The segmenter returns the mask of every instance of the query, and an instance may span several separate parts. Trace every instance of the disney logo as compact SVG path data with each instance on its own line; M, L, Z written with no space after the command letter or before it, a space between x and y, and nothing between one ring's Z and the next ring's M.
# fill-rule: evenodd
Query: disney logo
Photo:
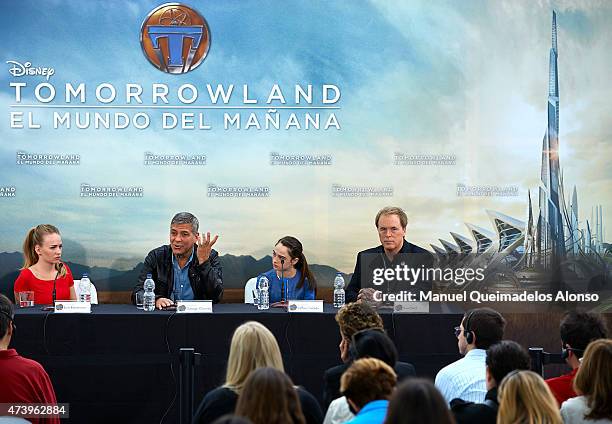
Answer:
M28 76L37 76L35 75L45 76L48 81L51 76L55 73L54 68L46 67L32 67L31 62L26 62L22 64L18 62L14 61L7 61L6 63L13 66L9 70L10 74L15 77Z

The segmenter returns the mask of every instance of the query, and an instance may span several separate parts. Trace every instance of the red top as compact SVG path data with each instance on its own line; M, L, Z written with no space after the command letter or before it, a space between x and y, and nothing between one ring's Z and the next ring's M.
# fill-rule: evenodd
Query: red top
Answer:
M577 396L573 388L573 382L578 369L578 367L569 373L558 377L545 380L551 390L559 405L559 406L565 401L569 399Z
M19 356L15 349L9 349L7 350L0 350L0 382L0 403L32 403L57 404L55 393L50 378L44 369L38 362ZM56 416L48 416L44 418L28 418L33 424L43 423L56 424L60 424L60 419Z
M17 293L23 291L33 291L35 304L49 305L52 304L53 280L40 280L28 269L23 269L20 273L14 284L14 291ZM70 287L74 286L73 276L68 266L64 263L66 270L66 274L62 277L58 277L56 283L56 300L70 300Z

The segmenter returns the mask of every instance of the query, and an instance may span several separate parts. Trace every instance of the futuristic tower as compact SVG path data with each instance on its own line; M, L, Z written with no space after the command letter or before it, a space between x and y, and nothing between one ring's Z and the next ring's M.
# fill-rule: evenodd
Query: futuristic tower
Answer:
M549 89L547 107L547 126L542 145L541 180L539 191L539 213L537 221L536 238L535 242L538 262L546 268L554 266L565 256L564 227L561 214L560 195L560 175L559 152L559 93L557 59L558 59L556 14L553 10L552 27L552 45L550 50L549 67Z

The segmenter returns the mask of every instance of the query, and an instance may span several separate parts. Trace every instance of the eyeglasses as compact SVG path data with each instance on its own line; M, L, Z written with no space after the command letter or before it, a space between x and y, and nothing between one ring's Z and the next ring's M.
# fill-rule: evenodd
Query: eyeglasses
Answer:
M456 338L459 338L460 334L461 336L462 330L460 326L456 326L455 328L454 326L454 334Z

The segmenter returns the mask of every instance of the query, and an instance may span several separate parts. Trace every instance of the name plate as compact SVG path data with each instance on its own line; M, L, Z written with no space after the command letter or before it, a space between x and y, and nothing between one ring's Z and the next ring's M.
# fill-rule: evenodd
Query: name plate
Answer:
M393 313L429 313L429 302L394 302L393 309Z
M180 300L176 302L177 309L176 307L176 313L213 313L212 300L198 300L190 301Z
M288 312L293 313L323 313L323 300L288 300Z
M71 301L56 301L55 306L54 313L91 313L91 302Z

